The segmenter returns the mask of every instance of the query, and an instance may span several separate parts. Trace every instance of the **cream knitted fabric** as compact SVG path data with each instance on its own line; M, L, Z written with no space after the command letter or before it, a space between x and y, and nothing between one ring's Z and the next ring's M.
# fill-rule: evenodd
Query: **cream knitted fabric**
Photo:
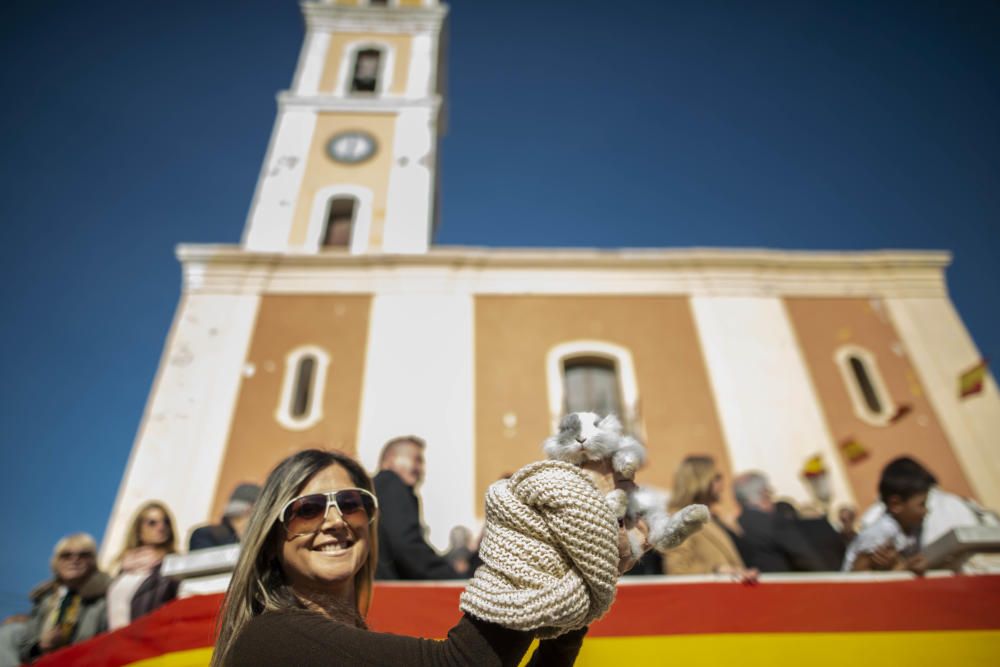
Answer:
M513 629L525 631L534 630L539 637L550 637L587 625L604 614L614 600L618 575L618 525L615 516L589 477L575 465L559 461L540 461L524 467L509 479L496 482L488 489L486 497L486 520L480 553L483 562L461 596L461 609L475 617Z

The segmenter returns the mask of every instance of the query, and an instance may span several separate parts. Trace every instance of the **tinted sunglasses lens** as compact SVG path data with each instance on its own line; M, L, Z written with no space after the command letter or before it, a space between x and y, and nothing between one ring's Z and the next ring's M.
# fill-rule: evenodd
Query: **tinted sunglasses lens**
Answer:
M291 534L314 532L322 525L326 513L327 499L324 494L313 494L296 499L285 510L284 522L287 532Z
M344 490L336 493L335 498L336 503L342 515L346 517L349 515L364 516L366 520L370 520L374 516L375 504L372 497L358 490Z

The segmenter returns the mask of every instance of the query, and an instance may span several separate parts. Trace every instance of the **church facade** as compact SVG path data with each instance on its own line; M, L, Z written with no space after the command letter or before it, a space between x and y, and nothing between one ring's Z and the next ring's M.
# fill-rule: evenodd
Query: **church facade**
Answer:
M647 444L651 459L639 482L668 489L676 464L687 454L712 454L727 476L753 468L767 472L779 496L810 500L802 466L819 456L835 502L865 506L874 500L879 471L888 460L906 453L929 465L945 488L1000 508L1000 398L989 374L980 393L963 399L956 388L959 373L979 363L979 354L946 292L946 252L881 251L849 253L706 249L595 250L434 247L432 241L438 215L437 147L447 124L443 72L447 7L433 0L331 2L305 0L306 36L291 89L278 95L277 118L240 245L180 245L183 293L103 542L119 545L131 513L146 499L162 499L176 514L178 534L218 518L232 488L244 481L261 482L279 459L309 446L343 449L373 471L382 443L396 435L415 434L427 440L424 512L432 542L444 547L450 527L478 523L484 491L492 481L541 456L541 444L566 410L614 411Z

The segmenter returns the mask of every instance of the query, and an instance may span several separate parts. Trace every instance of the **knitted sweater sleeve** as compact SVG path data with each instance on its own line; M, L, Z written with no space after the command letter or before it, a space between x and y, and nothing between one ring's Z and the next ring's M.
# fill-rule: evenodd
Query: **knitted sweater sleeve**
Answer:
M300 613L266 613L255 618L243 629L232 648L226 661L226 666L257 667L292 664L302 667L372 667L381 666L444 667L497 667L518 665L531 644L533 634L512 630L464 616L444 640L422 639L369 631L334 622L318 614ZM572 665L582 642L584 632L574 632L557 639L542 641L530 664L535 667L563 667Z

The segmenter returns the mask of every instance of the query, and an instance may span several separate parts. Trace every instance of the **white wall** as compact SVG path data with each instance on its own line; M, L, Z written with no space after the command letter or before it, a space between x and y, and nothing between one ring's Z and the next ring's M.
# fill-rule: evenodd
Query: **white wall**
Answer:
M1000 508L1000 399L993 377L988 377L983 393L963 399L959 399L958 376L980 361L980 354L950 301L946 298L891 298L886 300L890 315L931 403L979 502L990 508Z
M819 403L782 300L770 297L694 297L692 307L724 435L735 474L752 469L766 472L779 496L790 496L801 502L811 499L798 472L812 454L822 454L830 475L835 504L855 501L819 407Z
M244 245L247 250L264 252L287 251L292 222L306 165L309 147L315 127L316 113L308 110L280 109L257 185L244 234Z
M185 547L189 528L212 518L208 516L228 436L250 338L259 305L258 296L190 294L182 298L103 541L100 561L106 566L122 547L127 525L134 511L145 501L155 499L164 501L175 515L178 543Z
M405 108L399 112L396 123L392 165L389 176L383 244L382 250L389 253L422 253L427 251L429 246L433 212L435 153L435 111L428 107Z
M360 417L358 455L363 465L374 473L382 445L393 436L413 434L426 439L426 477L420 491L424 516L429 529L429 540L441 550L447 547L448 533L454 525L476 526L475 510L474 401L473 302L470 295L440 292L376 294L372 304Z

